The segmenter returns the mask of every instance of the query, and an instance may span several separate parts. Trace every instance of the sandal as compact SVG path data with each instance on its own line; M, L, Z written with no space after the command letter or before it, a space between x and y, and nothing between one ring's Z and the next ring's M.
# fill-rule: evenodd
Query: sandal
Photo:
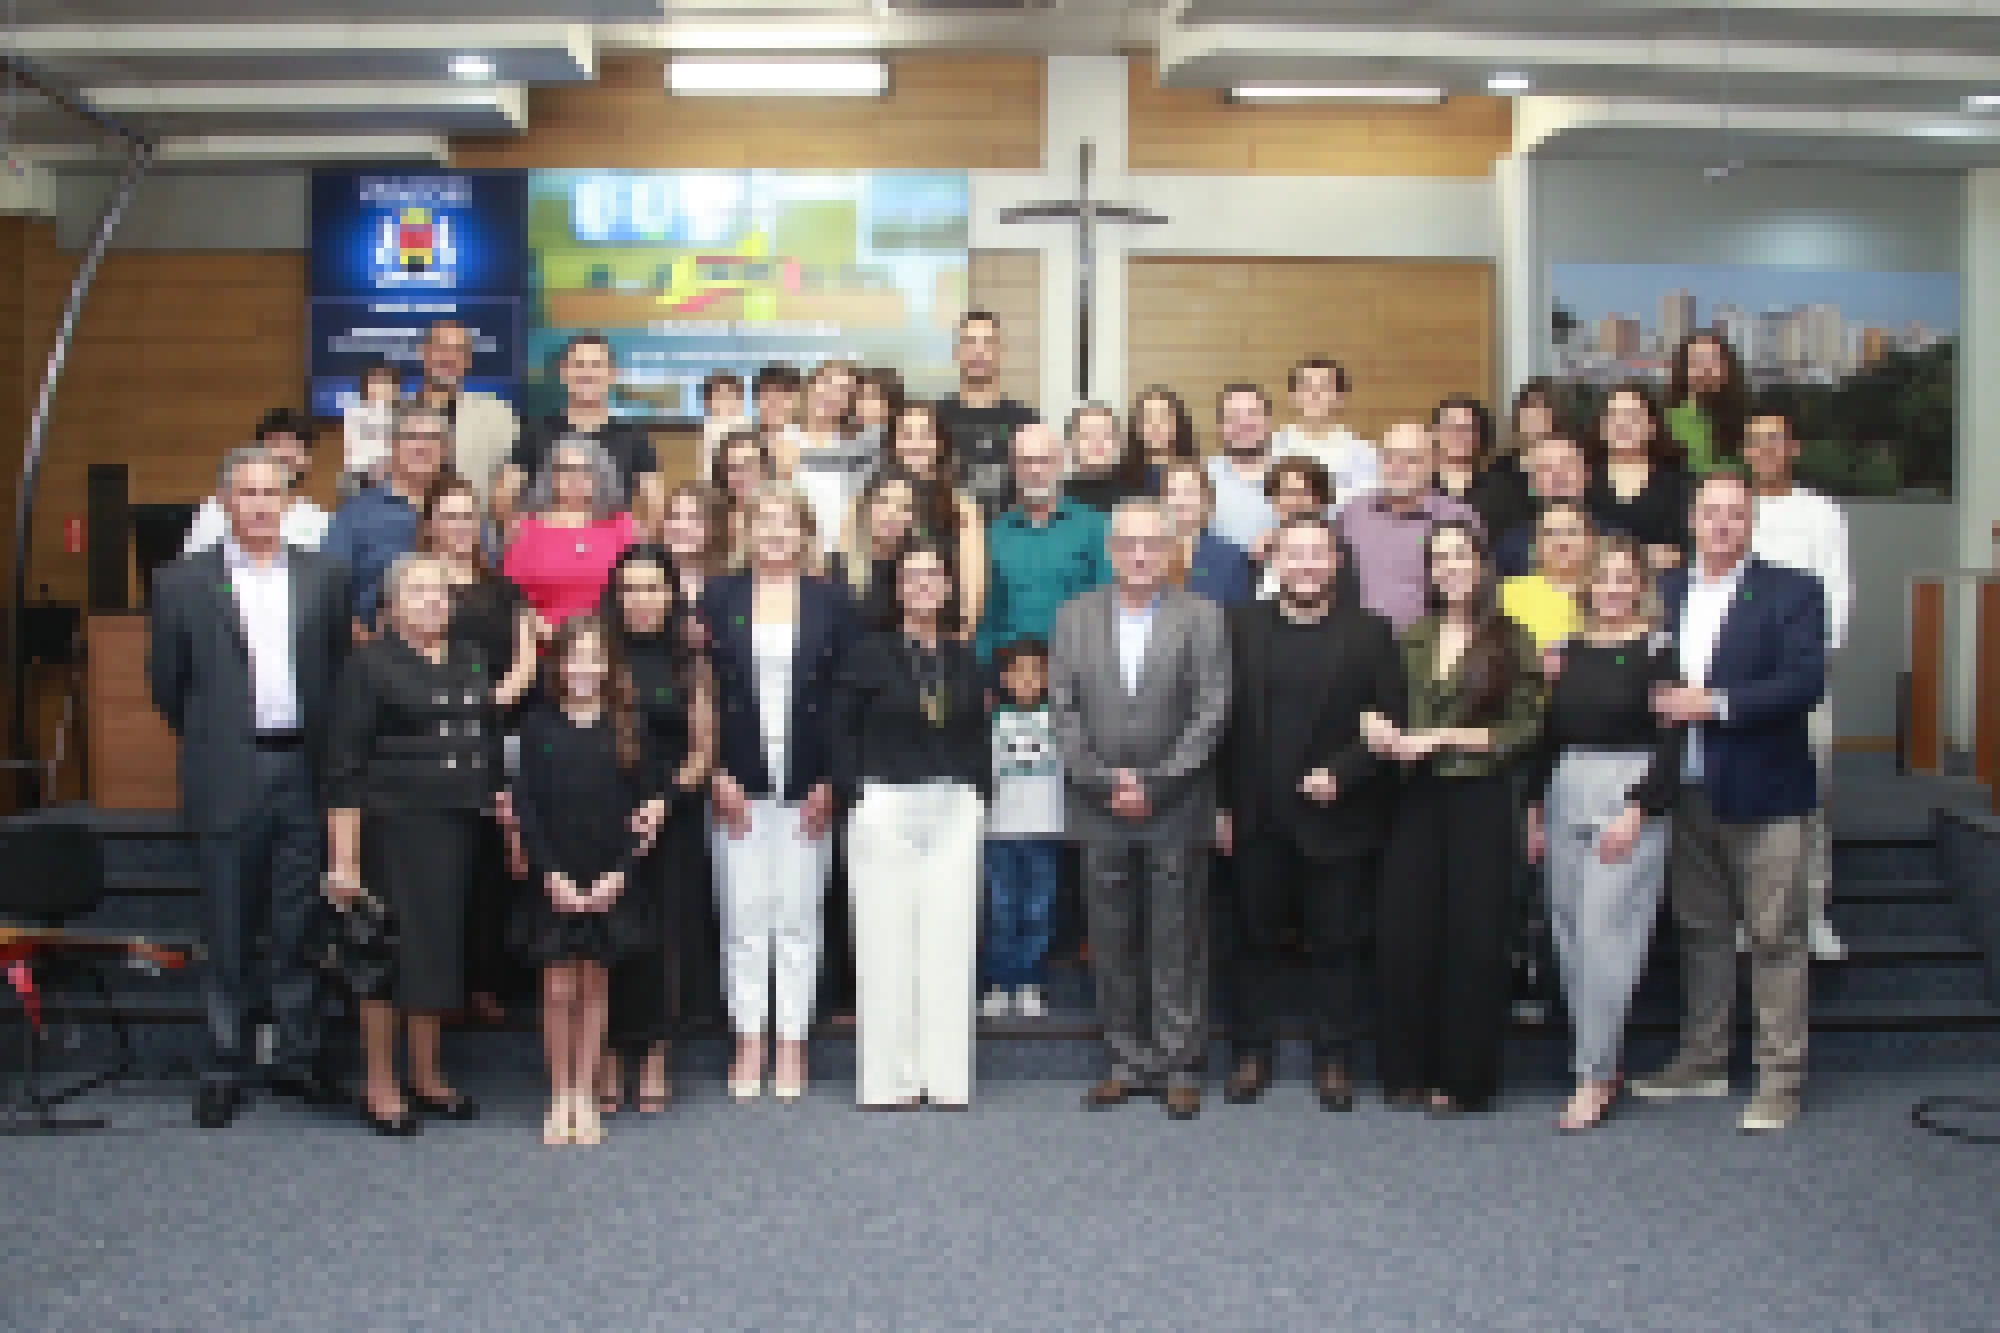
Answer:
M542 1129L542 1142L548 1146L561 1146L571 1143L573 1135L573 1124L570 1113L570 1099L565 1095L557 1095L553 1099Z

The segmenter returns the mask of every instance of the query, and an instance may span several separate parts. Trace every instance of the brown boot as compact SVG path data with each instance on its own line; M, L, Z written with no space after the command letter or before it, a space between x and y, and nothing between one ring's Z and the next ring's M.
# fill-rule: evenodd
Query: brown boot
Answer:
M1133 1088L1123 1080L1115 1077L1109 1077L1093 1085L1085 1094L1081 1102L1086 1110L1102 1110L1122 1105L1132 1097Z
M1179 1085L1168 1088L1164 1097L1165 1108L1169 1117L1178 1120L1190 1120L1199 1116L1201 1105L1201 1088L1191 1085Z
M1272 1063L1268 1053L1252 1052L1243 1056L1225 1086L1225 1099L1227 1103L1240 1105L1257 1103L1269 1087L1272 1077Z

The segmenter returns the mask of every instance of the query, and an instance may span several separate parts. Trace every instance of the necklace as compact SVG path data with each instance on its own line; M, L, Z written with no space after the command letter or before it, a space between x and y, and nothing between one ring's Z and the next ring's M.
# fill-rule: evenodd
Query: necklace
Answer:
M935 729L944 726L949 716L949 698L943 679L942 659L938 653L926 650L918 643L909 641L913 675L919 696L920 707L928 723Z

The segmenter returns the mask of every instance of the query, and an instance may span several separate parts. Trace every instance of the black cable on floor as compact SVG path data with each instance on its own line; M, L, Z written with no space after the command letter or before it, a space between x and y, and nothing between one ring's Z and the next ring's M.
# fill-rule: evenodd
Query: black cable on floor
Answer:
M2000 1133L1979 1133L1962 1126L1939 1122L1934 1113L1941 1110L1952 1110L1980 1115L2000 1115L2000 1100L1963 1096L1946 1095L1928 1098L1916 1104L1911 1111L1912 1124L1926 1132L1971 1143L1992 1144L2000 1143Z

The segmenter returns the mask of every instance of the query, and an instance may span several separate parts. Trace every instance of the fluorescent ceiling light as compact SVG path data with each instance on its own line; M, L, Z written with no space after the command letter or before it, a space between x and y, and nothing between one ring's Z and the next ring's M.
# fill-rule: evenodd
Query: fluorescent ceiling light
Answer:
M1230 95L1234 100L1268 102L1349 101L1405 103L1434 103L1443 101L1446 94L1441 87L1406 86L1392 87L1305 85L1245 84L1234 87Z
M668 90L677 96L879 96L887 92L888 70L885 61L869 58L837 58L833 59L672 59L667 67Z
M2000 94L1969 95L1965 100L1965 106L1969 109L1988 110L2000 107Z
M876 46L880 42L877 34L867 28L851 27L812 28L787 24L758 29L674 29L666 44L675 51L760 51L838 49Z
M1912 127L1907 133L1922 137L1947 138L1967 138L1987 133L1986 127L1955 124L1937 124Z
M1527 91L1533 87L1533 80L1523 73L1495 73L1487 81L1488 91L1495 93L1514 93Z
M486 80L495 77L496 68L493 62L483 55L471 54L462 54L452 58L449 65L450 73L456 78L464 80Z

